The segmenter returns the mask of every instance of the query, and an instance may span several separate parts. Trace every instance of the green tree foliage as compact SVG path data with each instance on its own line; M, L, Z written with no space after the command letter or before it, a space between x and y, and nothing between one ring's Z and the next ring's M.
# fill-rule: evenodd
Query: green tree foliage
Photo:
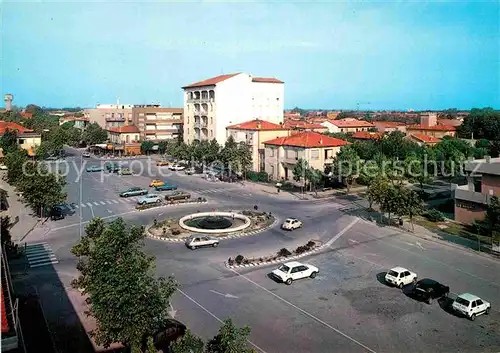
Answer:
M248 326L241 328L236 327L233 323L231 319L227 318L223 323L219 330L219 333L211 340L207 344L206 353L252 353L255 351L248 347L248 340L251 330Z
M480 109L474 108L464 120L461 126L457 129L460 137L470 139L473 133L475 139L484 139L492 141L500 141L500 111L492 108L484 108Z
M382 176L378 176L370 183L367 192L367 197L369 204L369 208L372 209L373 203L382 204L388 189L391 187L386 177Z
M135 226L129 228L121 217L107 224L100 218L94 218L85 229L86 234L78 244L73 247L72 253L80 258L78 265L80 276L73 281L73 286L83 290L83 295L88 295L89 314L96 319L97 327L92 333L97 343L106 347L115 342L119 342L128 347L139 347L144 338L163 328L168 316L167 310L170 298L177 288L177 284L173 278L157 278L154 273L154 258L146 255L143 250L144 228Z
M500 199L496 196L492 196L486 212L486 220L488 224L488 228L490 233L491 236L495 230L496 231L500 233Z
M193 334L190 330L187 330L184 336L173 343L171 349L171 353L204 353L204 347L205 345L202 339Z
M26 128L34 130L37 133L41 134L46 132L46 130L51 131L59 127L59 117L47 115L42 113L38 114L34 113L32 118L25 120L24 124Z
M405 176L409 181L418 183L422 193L424 190L424 184L431 183L433 179L433 174L429 172L428 158L427 154L422 153L424 154L406 156L408 157L404 160L405 168Z
M307 176L306 174L309 167L309 166L306 160L302 158L299 158L292 169L293 179L298 182L302 182L304 186L307 180Z
M13 130L7 129L4 134L0 139L0 146L3 150L4 155L17 150L18 149L19 149L17 141L18 133L17 135L17 130Z
M346 187L348 194L352 185L352 184L359 175L361 165L361 161L355 149L351 145L343 146L335 157L333 161L333 167L334 177L340 178Z
M96 123L95 122L90 124L86 127L86 128L83 133L82 139L84 140L87 145L93 145L102 143L106 141L107 139L107 132L103 129Z
M34 104L28 104L25 109L26 112L33 114L33 116L38 116L43 114L44 112L42 108Z
M73 146L77 146L81 143L82 139L82 130L74 126L74 122L67 122L60 126L60 130L64 131L65 137L64 135L65 144L67 144Z
M382 139L380 141L380 147L379 151L384 154L387 158L392 159L404 160L406 156L413 153L417 153L421 149L419 145L406 139L404 133L397 131L393 131L388 134Z
M239 163L238 146L233 137L229 136L226 141L225 144L220 153L220 159L224 164L230 166L232 170L238 170L237 164Z
M398 187L397 192L399 195L399 206L397 212L398 215L403 216L408 216L412 227L412 231L414 231L414 225L413 220L415 216L422 214L424 210L424 206L422 201L419 195L414 191L404 187Z
M152 151L154 146L155 146L154 142L149 140L147 140L142 142L140 147L143 154L147 154L151 151Z
M16 185L18 181L19 181L23 174L23 166L28 160L28 158L25 150L18 149L14 151L9 153L5 157L4 162L7 168L7 180L9 184Z
M252 167L253 158L252 157L251 146L243 142L242 142L237 146L238 164L239 168L238 171L243 173L247 173Z

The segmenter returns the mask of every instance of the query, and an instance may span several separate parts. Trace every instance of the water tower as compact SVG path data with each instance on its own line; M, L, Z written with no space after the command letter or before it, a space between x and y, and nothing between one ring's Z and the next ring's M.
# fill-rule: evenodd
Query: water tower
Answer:
M12 109L12 102L14 98L15 97L11 94L5 94L4 97L4 106L6 111L11 111Z

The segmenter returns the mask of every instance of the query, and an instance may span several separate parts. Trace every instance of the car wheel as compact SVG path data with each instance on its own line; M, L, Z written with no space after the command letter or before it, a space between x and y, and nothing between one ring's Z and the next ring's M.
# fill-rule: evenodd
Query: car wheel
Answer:
M402 289L403 287L403 283L401 283L403 282L399 283L398 288Z
M473 314L468 318L472 321L474 321L476 316L476 314Z
M288 285L291 285L293 281L291 278L288 278L285 283Z
M218 247L219 243L215 243L212 245L214 248Z
M140 204L142 205L146 205L146 202L145 201Z
M433 297L429 297L427 300L428 305L429 304L432 304L433 299L431 298Z
M162 200L158 199L157 198L156 203L160 203L161 201Z
M314 278L313 279L316 277L317 273L318 272L312 272L310 276L310 278Z
M488 315L490 311L490 307L488 307L485 312L485 315Z
M191 246L191 248L190 246L191 250L195 250L196 248L196 246Z

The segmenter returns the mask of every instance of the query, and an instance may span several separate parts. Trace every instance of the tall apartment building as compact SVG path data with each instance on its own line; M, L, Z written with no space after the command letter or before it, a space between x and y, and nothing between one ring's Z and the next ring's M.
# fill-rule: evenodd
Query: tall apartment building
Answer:
M210 140L215 139L222 145L226 140L226 127L232 125L258 119L278 124L283 123L284 95L284 82L274 78L253 77L245 73L236 73L214 77L182 87L184 91L184 139L185 143L191 143L195 140Z
M120 104L97 104L95 108L87 109L84 110L84 117L88 119L90 124L95 122L105 129L121 127L132 123L133 114L132 110L134 105L126 104L128 105Z
M165 108L158 105L137 105L131 110L133 111L132 120L133 124L137 126L140 132L141 140L160 140L181 138L183 133L183 108Z

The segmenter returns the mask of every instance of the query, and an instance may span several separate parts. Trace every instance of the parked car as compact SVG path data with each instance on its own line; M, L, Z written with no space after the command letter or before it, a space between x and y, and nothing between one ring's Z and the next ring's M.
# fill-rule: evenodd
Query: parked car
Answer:
M468 293L464 293L457 296L452 305L452 308L458 313L465 316L474 322L476 316L484 314L488 315L491 309L491 304L472 294Z
M86 152L88 151L82 153L82 157L86 158L90 158L91 156L90 152Z
M166 184L165 182L159 179L155 179L153 180L152 180L149 186L152 187L158 187L162 186Z
M86 168L86 171L89 172L99 172L103 171L103 168L99 166L93 165L94 166L90 166Z
M418 281L412 289L410 294L416 297L425 301L430 305L434 299L438 299L443 297L447 297L450 291L449 287L442 284L434 280L430 279L423 279Z
M417 274L406 269L402 267L396 267L388 271L385 277L385 281L390 284L401 288L404 286L408 285L417 281Z
M193 168L187 168L189 169L185 169L184 172L187 175L193 175L195 173L195 169Z
M319 271L317 267L310 265L301 263L296 261L292 261L281 265L278 269L272 271L271 276L280 282L287 283L285 284L290 285L296 280L306 278L315 278Z
M188 193L183 191L175 191L165 196L165 200L169 201L186 200L190 199L191 198L191 194Z
M126 168L122 168L116 172L120 175L133 175L132 171L130 169Z
M160 203L162 202L162 198L160 195L156 194L148 194L138 199L137 204L142 205L150 204L155 203Z
M7 170L8 169L6 165L4 164L0 164L0 170Z
M170 163L167 161L158 161L156 164L156 166L161 167L165 166L169 166Z
M148 194L148 190L138 187L133 187L126 190L124 191L119 194L120 197L129 197L142 195L146 195Z
M285 220L281 227L282 229L287 230L292 230L300 228L304 225L303 224L300 220L293 218L289 218Z
M165 183L164 184L156 187L155 190L158 191L168 191L177 190L178 187L176 185L172 185Z
M194 250L201 247L217 247L219 244L219 239L206 235L193 235L185 241L185 245L189 248L193 250Z
M174 164L169 167L170 170L175 171L181 171L185 169L187 167L178 164Z

